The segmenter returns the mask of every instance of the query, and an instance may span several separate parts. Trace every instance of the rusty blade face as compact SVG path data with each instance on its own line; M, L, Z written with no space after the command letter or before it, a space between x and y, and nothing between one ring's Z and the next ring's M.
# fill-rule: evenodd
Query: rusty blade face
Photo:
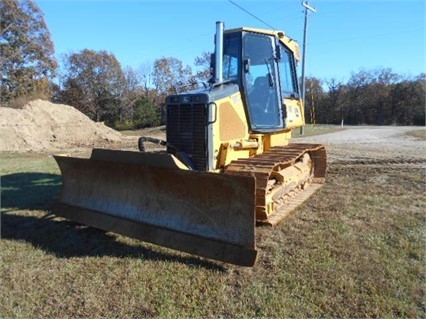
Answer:
M256 259L255 240L255 183L252 177L231 176L162 167L155 167L155 163L140 164L134 156L144 158L144 153L131 152L127 163L125 157L128 152L115 151L115 156L121 156L119 162L109 157L105 160L100 157L88 159L55 156L63 177L62 193L54 212L59 215L81 223L175 249L210 258L240 265L249 266L253 265Z

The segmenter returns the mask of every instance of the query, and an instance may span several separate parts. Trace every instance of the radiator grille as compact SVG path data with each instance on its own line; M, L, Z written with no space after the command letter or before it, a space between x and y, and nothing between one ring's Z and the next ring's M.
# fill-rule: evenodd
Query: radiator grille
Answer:
M167 142L179 150L185 152L190 158L196 169L202 171L207 171L207 135L206 131L207 117L207 106L204 104L169 104L167 107ZM176 153L176 149L168 146L168 152L174 154Z

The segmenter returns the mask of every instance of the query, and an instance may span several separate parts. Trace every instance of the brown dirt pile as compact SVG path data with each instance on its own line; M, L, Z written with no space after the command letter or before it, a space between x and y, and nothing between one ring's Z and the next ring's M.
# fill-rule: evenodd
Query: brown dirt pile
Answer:
M91 120L85 115L76 109L70 106L61 104L55 104L47 101L39 100L31 101L21 109L15 109L0 107L0 151L21 152L33 151L38 152L69 151L76 148L92 147L119 142L125 138L118 132L106 126L102 123L96 123Z

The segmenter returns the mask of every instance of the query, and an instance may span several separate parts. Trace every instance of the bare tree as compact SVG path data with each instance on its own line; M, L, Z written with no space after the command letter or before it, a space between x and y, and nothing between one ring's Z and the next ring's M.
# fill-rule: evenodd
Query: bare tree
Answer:
M139 72L131 67L127 67L124 71L124 76L122 79L121 87L118 92L118 112L119 110L118 119L119 121L123 121L124 119L128 119L133 118L134 114L135 104L144 94L143 90L141 86L141 76Z
M197 86L197 82L195 78L192 74L192 69L188 66L184 67L182 61L172 57L167 58L163 58L155 60L154 65L154 69L152 75L155 93L157 98L155 103L161 115L161 123L165 123L165 114L164 105L165 97L169 94L174 94L193 89Z
M304 105L305 113L305 117L308 123L314 124L317 123L317 117L320 104L323 106L324 97L325 97L323 88L322 87L322 81L316 78L312 77L306 79L306 91Z
M211 75L211 52L204 52L201 54L202 55L195 58L194 63L195 66L201 68L196 72L195 76L198 81L202 82L206 82L210 79Z
M152 89L153 83L152 77L153 75L153 67L152 63L148 62L145 62L139 66L138 71L137 71L140 77L142 87L145 92L149 91L151 87Z
M344 102L342 98L344 91L345 87L342 82L334 78L325 81L328 88L328 92L327 96L328 104L327 102L328 107L325 116L325 123L340 122L343 126L344 122L344 119L347 113L347 106Z
M196 81L189 66L184 67L182 61L175 58L170 57L168 58L163 58L155 60L154 65L153 78L153 82L158 95L166 95L193 88L196 86Z

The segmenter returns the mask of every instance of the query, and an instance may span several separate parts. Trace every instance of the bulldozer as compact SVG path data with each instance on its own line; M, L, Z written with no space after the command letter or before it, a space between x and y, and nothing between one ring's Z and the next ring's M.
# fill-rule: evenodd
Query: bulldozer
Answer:
M139 150L130 151L93 148L90 159L63 155L54 156L61 171L63 184L61 193L53 209L54 214L79 223L202 257L236 265L252 267L259 256L256 247L256 226L260 224L276 225L298 207L324 184L327 166L326 150L322 144L290 143L292 131L305 125L303 102L300 96L296 67L300 57L298 44L280 31L244 27L225 30L223 22L216 22L215 49L211 57L211 79L202 88L166 96L166 141L160 141L146 137L139 138ZM165 146L162 151L146 152L145 143L155 141Z

